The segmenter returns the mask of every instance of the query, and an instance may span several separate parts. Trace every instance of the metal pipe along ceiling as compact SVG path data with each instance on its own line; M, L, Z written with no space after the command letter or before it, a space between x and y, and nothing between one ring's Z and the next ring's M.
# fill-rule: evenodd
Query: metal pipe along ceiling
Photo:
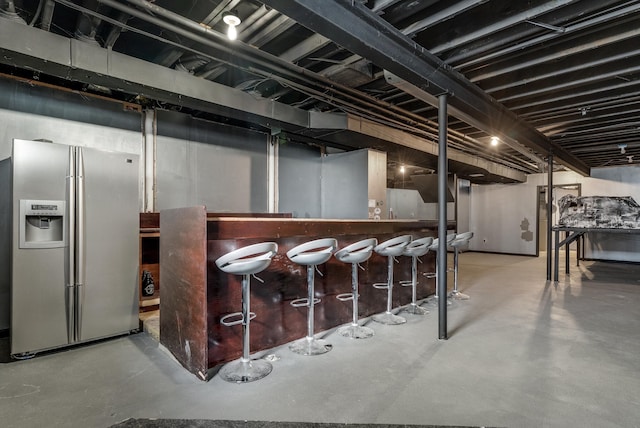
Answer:
M361 116L372 118L379 123L417 135L421 136L431 142L436 138L436 125L422 117L370 96L359 91L336 83L314 73L242 43L234 43L234 51L229 50L226 37L216 32L206 29L184 17L162 9L154 9L154 16L144 12L111 0L100 0L100 2L114 7L122 13L140 18L169 31L175 31L201 45L200 49L211 47L217 50L206 53L192 47L182 45L133 27L94 11L65 0L56 0L61 4L101 19L113 25L144 35L203 57L220 60L220 56L229 58L227 64L257 76L273 79L300 92L329 103L344 111L353 112ZM514 178L514 173L537 172L537 166L507 152L499 159L488 152L481 155L497 171L503 168L506 172L497 174L513 180L521 181L521 178ZM466 135L451 131L450 145L466 153L470 142L478 147L483 144ZM199 34L161 19L160 14L173 15L172 19L198 30ZM238 56L244 65L235 64L230 61L238 61ZM517 171L507 171L510 167ZM475 162L468 165L476 166Z
M402 109L390 103L382 101L346 86L338 84L331 80L237 41L234 45L233 49L227 46L226 37L202 26L184 17L143 0L126 0L131 4L141 7L151 14L147 14L112 0L98 0L99 2L200 43L253 62L261 66L264 70L251 67L245 71L267 78L271 78L289 87L335 106L340 109L369 117L375 117L378 122L429 138L435 139L437 134L437 125L418 115ZM535 164L524 164L517 166L510 163L509 167L534 173L537 168ZM164 21L158 17L166 18L186 28L186 30ZM471 140L462 134L458 135L454 133L454 137L460 141ZM56 0L70 7L80 8L64 0ZM237 64L227 63L240 68ZM330 94L325 93L328 87ZM221 59L206 55L213 59ZM336 98L336 94L343 98Z
M245 71L265 77L269 77L293 87L304 93L309 93L328 103L336 97L327 97L325 93L328 88L333 93L364 106L367 110L359 110L369 115L376 114L381 118L389 119L389 108L399 111L403 114L392 113L396 118L404 121L404 127L409 122L424 121L423 116L405 117L412 113L401 110L389 103L382 103L376 99L344 85L339 84L327 78L273 56L243 43L237 42L230 48L226 42L226 37L212 30L206 28L184 17L143 0L126 0L132 4L144 8L155 16L149 15L121 4L113 0L97 0L102 3L147 21L162 28L176 33L195 41L217 49L228 55L252 62L264 67L264 71L253 67L245 68ZM195 32L191 32L159 19L156 15L169 19ZM344 103L343 107L350 107L357 111L357 104ZM221 60L230 65L241 68L229 60ZM68 2L62 0L55 1L74 7ZM370 109L378 110L373 113Z
M63 43L63 36L37 30L24 25L8 22L0 27L0 48L12 55L2 55L1 62L23 67L23 63L36 70L45 65L52 74L66 79L82 81L87 78L94 82L109 87L120 88L123 81L132 93L140 91L150 98L171 102L178 102L186 107L216 114L227 115L241 109L258 124L279 126L294 133L307 129L331 129L367 135L358 128L347 128L347 117L328 113L308 112L287 105L275 106L273 101L265 99L255 103L247 102L252 96L214 82L208 82L203 79L195 79L185 74L105 49L71 41L70 45ZM470 167L483 169L491 174L506 178L510 181L525 181L525 176L521 169L506 168L504 162L496 163L452 149L452 157L463 168ZM399 147L408 147L431 156L436 155L428 150L432 144L432 140L421 139L386 126L378 125L383 131L373 138L395 143ZM100 16L105 22L116 23L112 18ZM414 145L407 145L406 141L413 138ZM182 88L179 93L174 92L176 87ZM132 27L130 31L141 31ZM390 135L398 138L388 139ZM136 72L145 69L145 73Z
M320 2L313 0L262 0L266 3L312 30L331 37L334 42L367 59L412 84L436 96L444 92L451 94L449 105L455 109L454 116L492 135L495 131L504 134L539 153L547 154L552 149L557 160L569 168L583 175L590 175L590 167L560 147L481 90L438 58L404 35L397 29L369 10L365 5L347 0L327 0Z
M481 53L485 53L480 57L461 64L456 64L456 68L467 68L494 59L525 50L530 47L542 44L558 37L562 34L565 35L592 27L607 21L613 19L637 12L640 8L640 4L633 4L634 2L628 6L604 15L598 15L591 19L587 19L576 24L565 27L564 33L552 32L536 37L529 40L516 43L504 48L495 51L491 49L498 46L489 46L485 45L475 50L466 50L454 57L448 58L448 63L452 64ZM602 1L598 0L599 4Z

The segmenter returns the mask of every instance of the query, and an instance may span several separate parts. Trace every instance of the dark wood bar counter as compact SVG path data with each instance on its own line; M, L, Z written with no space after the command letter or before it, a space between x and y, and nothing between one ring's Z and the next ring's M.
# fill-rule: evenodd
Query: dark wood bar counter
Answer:
M251 352L265 350L306 336L307 307L292 307L289 302L307 295L306 268L291 262L285 254L289 249L313 239L330 237L338 239L338 249L362 239L374 237L380 242L398 235L409 234L416 238L437 235L437 221L388 221L237 217L221 217L207 212L204 206L162 211L160 218L160 276L163 282L160 310L160 341L182 365L201 379L207 379L209 370L219 364L239 358L242 351L241 326L227 327L220 324L220 317L241 310L241 277L221 272L214 263L217 258L240 247L266 241L276 242L280 248L268 269L256 275L265 282L251 281L251 309L257 316L251 323ZM324 276L316 275L315 286L316 297L322 300L315 308L316 331L323 331L351 321L351 303L337 300L336 295L351 291L351 267L332 257L327 263L318 267ZM386 310L386 291L372 288L371 283L387 281L387 259L374 253L360 273L360 317L368 316ZM411 302L411 288L398 286L398 280L408 280L411 276L411 257L400 257L395 267L394 308ZM419 276L418 295L421 299L435 292L434 281ZM420 266L420 272L434 271L434 256L428 252ZM451 221L448 228L455 228Z

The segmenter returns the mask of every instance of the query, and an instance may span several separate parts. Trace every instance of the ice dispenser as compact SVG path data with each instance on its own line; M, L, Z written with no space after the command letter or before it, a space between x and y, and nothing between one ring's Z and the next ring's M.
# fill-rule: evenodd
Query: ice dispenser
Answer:
M52 248L65 246L65 201L43 200L20 200L20 248Z

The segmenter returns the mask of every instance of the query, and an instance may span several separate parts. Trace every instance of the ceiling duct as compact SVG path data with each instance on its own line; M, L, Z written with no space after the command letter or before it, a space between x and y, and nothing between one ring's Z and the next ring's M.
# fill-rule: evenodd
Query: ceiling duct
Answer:
M75 38L83 42L96 46L100 46L99 42L95 39L101 21L98 17L92 16L85 13L80 13L77 20L76 29L74 34ZM97 10L98 4L96 0L84 1L84 7L95 9Z
M421 197L424 203L439 203L438 180L438 174L430 174L428 175L411 175L410 178ZM448 202L454 202L454 197L449 186L446 187L447 193L446 198Z
M16 11L16 2L13 0L0 0L0 18L4 18L12 21L18 23L26 25L26 21L21 17L19 15ZM20 5L18 3L18 8Z
M269 128L277 127L287 131L321 139L317 142L335 143L344 147L361 148L379 144L384 145L386 151L392 152L400 147L411 149L414 156L425 158L427 163L437 157L437 145L429 140L352 115L307 111L264 98L259 99L240 90L232 88L185 73L61 36L7 21L0 28L0 62L19 67L35 70L66 79L89 83L127 93L139 94L148 98L226 117L238 118ZM451 163L474 172L485 172L500 181L501 177L509 182L523 182L526 178L524 173L484 159L453 150L449 150Z
M490 129L485 125L473 118L468 116L451 105L448 109L451 115L469 124L490 134L496 134L500 137L500 141L521 154L534 161L542 173L546 160L532 152L532 150L517 142L511 139L508 134ZM385 80L392 85L413 96L430 104L437 103L436 97L385 70L384 73Z
M422 89L433 98L444 93L449 93L448 106L455 117L491 135L502 129L505 136L526 146L535 152L544 155L552 152L556 160L571 169L583 175L590 175L590 167L552 141L487 94L447 64L362 4L348 0L261 0L266 4L295 20L301 25L324 36L353 53L369 60L379 67ZM434 107L439 104L430 102Z

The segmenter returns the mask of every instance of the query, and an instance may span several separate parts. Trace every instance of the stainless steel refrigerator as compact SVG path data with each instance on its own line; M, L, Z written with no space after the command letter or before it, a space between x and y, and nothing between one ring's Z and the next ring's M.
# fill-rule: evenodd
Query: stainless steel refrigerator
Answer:
M12 230L11 235L11 354L15 357L29 356L36 352L127 333L138 328L138 225L138 156L38 141L14 140L11 161Z

